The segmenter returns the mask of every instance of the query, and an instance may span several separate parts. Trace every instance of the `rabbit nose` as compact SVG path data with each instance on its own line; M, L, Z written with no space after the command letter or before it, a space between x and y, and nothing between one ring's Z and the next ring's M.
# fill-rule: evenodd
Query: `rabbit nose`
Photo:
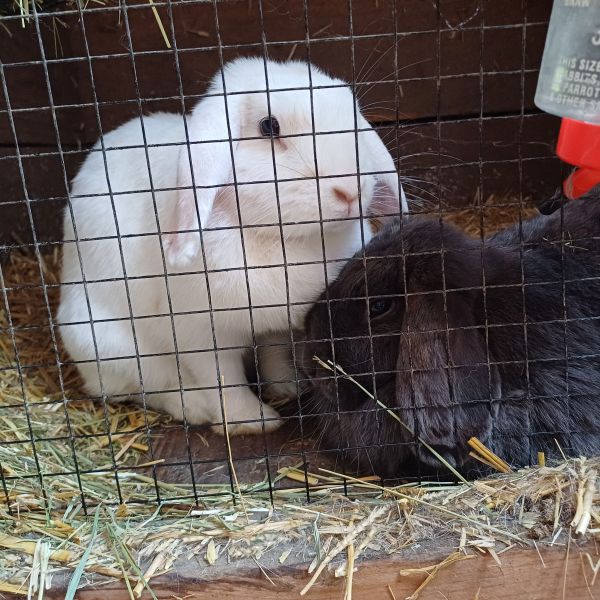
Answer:
M349 191L339 187L334 187L333 192L336 198L336 199L349 205L349 206L355 202L357 198L355 194L350 193Z

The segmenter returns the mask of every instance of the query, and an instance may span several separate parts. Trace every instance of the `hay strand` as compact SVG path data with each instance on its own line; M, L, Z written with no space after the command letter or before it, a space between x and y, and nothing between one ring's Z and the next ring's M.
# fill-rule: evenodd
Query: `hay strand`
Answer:
M406 600L417 600L421 593L435 577L440 570L450 566L459 561L475 558L475 555L466 555L460 552L454 552L441 561L441 562L431 566L425 567L400 570L400 576L408 576L417 573L428 573L425 579L418 587Z
M467 443L475 452L475 454L471 454L489 466L502 473L510 473L512 470L509 465L488 448L476 437L471 437Z
M225 389L225 381L223 375L221 378L221 383L223 406L222 406L224 423L223 424L226 442L228 461L237 491L248 525L250 521L244 500L235 469L232 453L229 433L227 413L227 405Z
M154 0L148 0L149 3L154 16L161 34L165 43L166 49L171 49L171 44L166 32L160 16L155 5L154 4Z
M100 511L101 507L99 505L95 512L94 518L92 526L91 535L89 543L77 565L73 573L66 592L65 600L73 600L77 591L80 580L90 556L97 536Z

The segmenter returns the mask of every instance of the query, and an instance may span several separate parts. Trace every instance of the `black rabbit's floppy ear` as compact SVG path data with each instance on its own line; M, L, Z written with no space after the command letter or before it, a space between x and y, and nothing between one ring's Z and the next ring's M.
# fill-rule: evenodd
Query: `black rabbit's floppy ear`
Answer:
M483 330L477 324L474 312L474 292L453 291L408 293L397 362L396 397L406 423L417 436L434 446L446 448L455 456L460 455L470 437L475 436L485 439L491 430L491 400L500 396L500 378L496 365L490 365Z

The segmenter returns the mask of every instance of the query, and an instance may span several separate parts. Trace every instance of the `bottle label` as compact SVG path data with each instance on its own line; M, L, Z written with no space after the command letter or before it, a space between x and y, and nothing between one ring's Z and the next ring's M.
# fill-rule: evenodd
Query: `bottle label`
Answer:
M600 0L555 0L548 32L535 100L537 106L548 112L563 117L592 122L600 122Z
M571 57L561 58L560 64L555 71L549 99L554 104L573 107L585 112L600 112L600 59L594 59Z

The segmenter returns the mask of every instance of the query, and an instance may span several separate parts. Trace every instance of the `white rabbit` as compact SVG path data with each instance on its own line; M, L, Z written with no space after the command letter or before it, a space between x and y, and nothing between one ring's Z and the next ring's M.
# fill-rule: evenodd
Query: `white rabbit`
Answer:
M242 58L229 63L215 75L207 93L187 118L187 136L182 115L158 113L131 121L104 136L88 156L73 182L70 205L65 212L61 298L57 320L67 351L78 364L88 394L119 399L142 395L148 405L193 424L210 423L222 432L223 417L215 343L230 433L262 432L261 409L266 431L280 425L277 412L259 400L247 385L242 358L244 348L252 347L254 335L300 327L306 312L325 287L324 246L330 282L344 264L371 236L368 223L359 219L358 151L362 213L366 214L375 195L385 195L407 210L390 154L361 113L348 86L310 65L311 92L308 63L267 61L268 89L263 58Z

